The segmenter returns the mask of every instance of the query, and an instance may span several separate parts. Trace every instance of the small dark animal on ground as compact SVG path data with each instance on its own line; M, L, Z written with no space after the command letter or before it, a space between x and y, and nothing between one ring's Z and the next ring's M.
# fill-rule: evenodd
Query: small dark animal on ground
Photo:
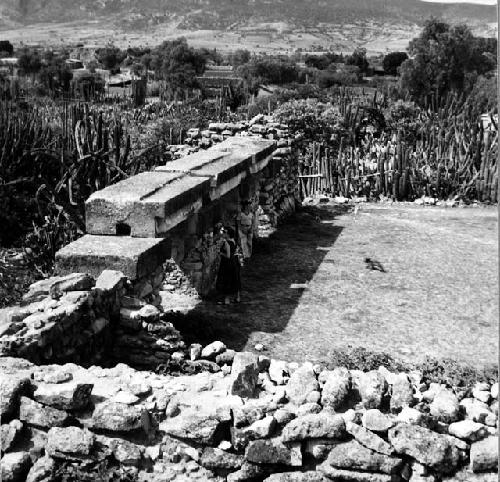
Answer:
M375 270L380 271L385 273L386 271L380 262L373 260L369 258L365 258L365 262L367 265L367 269Z

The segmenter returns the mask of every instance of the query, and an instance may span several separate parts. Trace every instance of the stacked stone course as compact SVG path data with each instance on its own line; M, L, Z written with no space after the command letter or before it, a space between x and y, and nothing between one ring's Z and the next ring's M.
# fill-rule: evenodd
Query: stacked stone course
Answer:
M73 364L36 366L24 360L1 357L2 481L49 481L57 473L79 473L91 478L106 471L123 480L160 481L311 481L428 482L497 481L498 447L498 384L479 383L471 389L461 390L423 380L419 372L395 374L383 368L368 372L341 368L327 370L318 365L287 363L251 353L234 353L218 341L206 346L192 345L189 350L191 361L219 366L219 371L179 377L136 371L121 363L109 369L93 366L86 369Z

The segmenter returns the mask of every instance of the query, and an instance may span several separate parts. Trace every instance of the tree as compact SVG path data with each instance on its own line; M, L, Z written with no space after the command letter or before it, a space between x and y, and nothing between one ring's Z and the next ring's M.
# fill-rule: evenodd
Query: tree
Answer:
M196 77L202 74L205 69L207 59L201 52L188 46L187 42L185 38L181 38L175 40L163 42L158 48L151 52L150 56L146 60L143 56L143 62L148 69L150 68L154 70L157 77L167 81L173 90L197 87Z
M235 67L237 67L247 63L250 61L251 55L250 51L243 49L239 49L234 52L234 53L230 55L230 63Z
M21 52L18 59L18 64L19 68L24 75L28 75L29 74L33 75L39 72L42 66L41 58L38 52L25 47Z
M5 40L0 40L0 58L3 57L10 57L13 55L14 49L13 45L9 41Z
M127 54L115 46L106 46L108 47L101 48L96 51L96 58L101 65L108 70L114 70L118 68L125 58Z
M405 52L391 52L384 57L383 62L383 67L386 74L390 75L394 75L394 76L398 74L398 69L404 61L408 60L408 54Z
M346 65L350 65L358 67L361 73L365 73L368 69L369 65L366 55L367 52L365 48L356 48L352 55L346 58Z
M410 58L401 64L401 73L400 86L403 94L409 94L412 99L422 104L432 99L434 103L440 103L450 92L455 91L459 92L470 91L478 75L486 72L496 65L495 54L496 47L491 42L474 37L469 28L464 25L451 26L435 19L427 21L421 35L410 42L409 50Z

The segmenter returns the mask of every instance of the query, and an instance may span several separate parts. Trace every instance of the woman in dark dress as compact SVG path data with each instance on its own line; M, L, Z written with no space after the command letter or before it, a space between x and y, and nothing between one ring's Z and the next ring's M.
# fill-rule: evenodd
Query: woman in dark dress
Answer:
M234 297L234 301L240 303L241 278L240 277L240 262L237 253L237 245L235 237L235 230L230 227L220 229L223 237L223 242L220 251L220 264L217 278L216 287L217 291L224 295L224 304L230 304L231 297Z

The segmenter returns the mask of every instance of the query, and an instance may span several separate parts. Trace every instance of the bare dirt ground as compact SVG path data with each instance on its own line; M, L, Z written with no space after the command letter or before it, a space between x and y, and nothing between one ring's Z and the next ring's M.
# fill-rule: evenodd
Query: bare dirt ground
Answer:
M388 354L403 361L420 362L427 355L438 359L449 358L478 367L496 364L498 357L498 289L497 210L491 207L450 208L365 204L356 210L329 206L320 210L321 223L306 215L298 215L278 231L269 250L255 253L243 274L243 303L227 307L204 303L196 309L211 320L210 337L222 339L232 348L253 350L257 342L264 345L268 356L289 360L326 362L333 351L351 346ZM367 269L366 257L379 261L386 272ZM292 288L292 284L307 284L306 288Z

